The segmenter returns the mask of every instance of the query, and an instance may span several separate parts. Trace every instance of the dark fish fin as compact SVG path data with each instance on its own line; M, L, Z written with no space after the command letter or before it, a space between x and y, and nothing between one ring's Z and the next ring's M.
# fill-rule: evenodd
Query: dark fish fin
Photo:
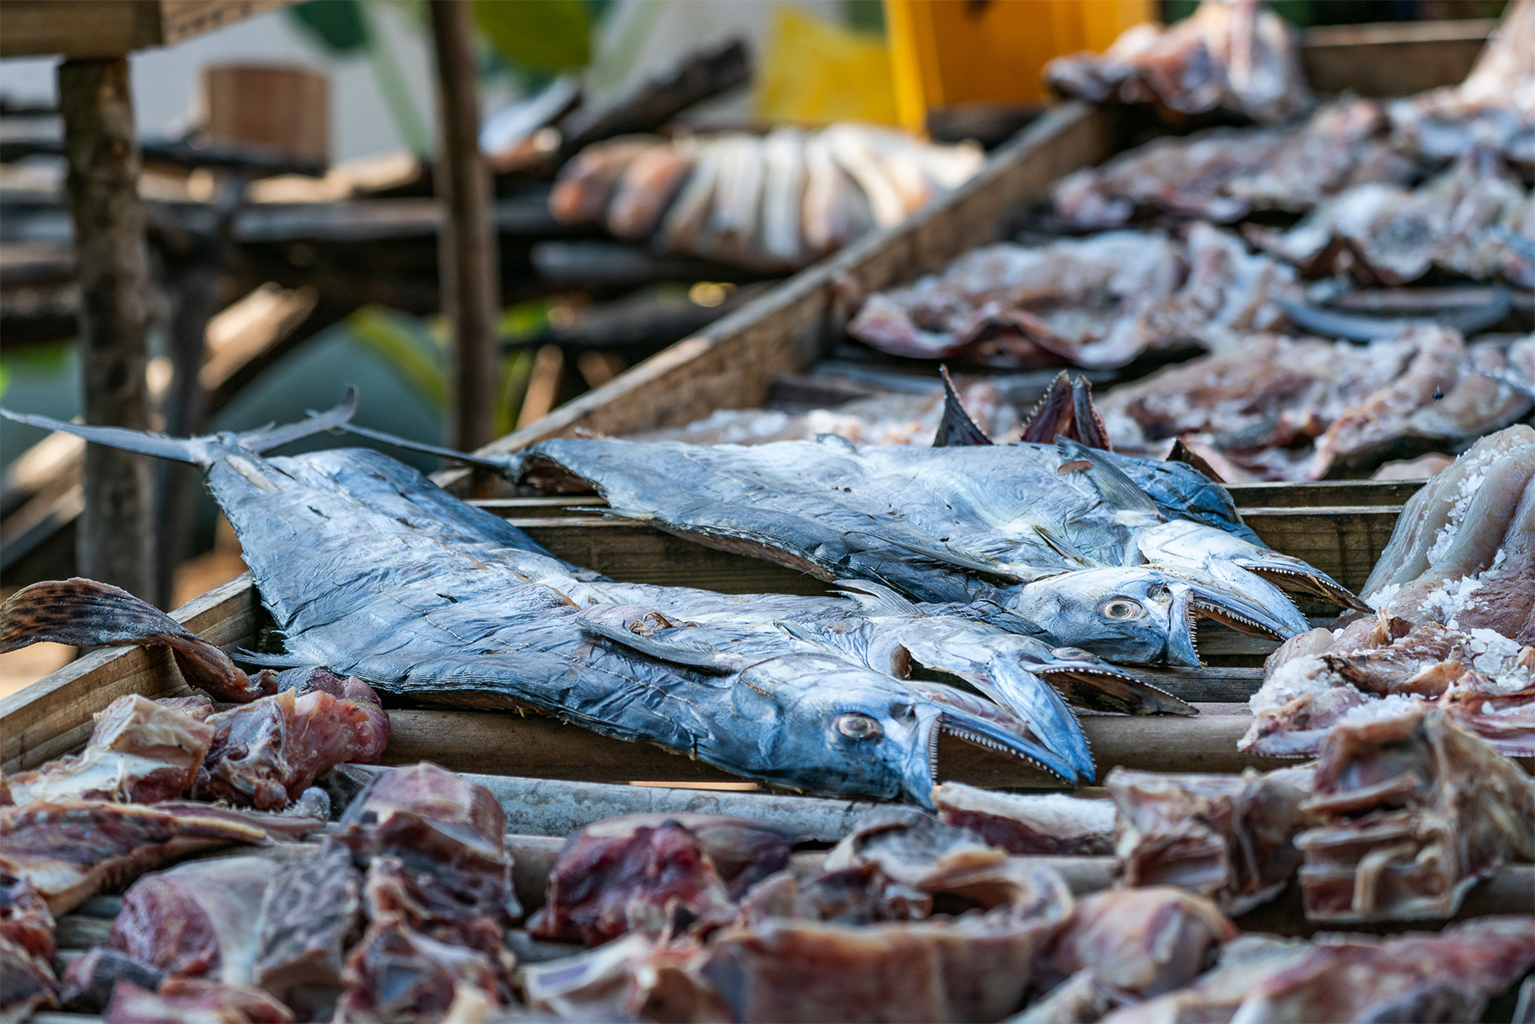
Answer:
M941 365L940 372L944 390L944 412L933 443L933 447L966 446L993 445L992 440L981 430L967 412L954 387L946 367Z
M1208 462L1185 444L1181 438L1176 438L1173 446L1165 461L1186 464L1212 481L1219 484L1225 482Z
M1061 431L1060 424L1072 406L1074 400L1073 389L1066 371L1061 371L1053 381L1049 388L1030 414L1023 425L1020 440L1024 442L1050 444Z
M1105 453L1065 437L1057 437L1056 444L1064 460L1081 460L1089 462L1091 466L1086 472L1105 501L1121 509L1145 512L1165 521L1167 517L1157 504L1123 472L1105 457Z
M384 432L347 423L341 427L344 431L407 450L433 455L450 460L507 473L514 462L514 456L505 456L498 458L478 456L426 443L406 439Z
M582 614L577 619L583 630L635 651L666 662L695 668L714 673L727 674L739 671L747 665L744 661L727 655L704 643L691 643L636 633L617 622L604 618Z
M1091 383L1081 374L1072 386L1073 420L1068 435L1090 447L1107 451L1113 451L1104 423L1093 403Z
M356 387L349 387L340 403L323 413L310 412L305 420L277 427L269 426L239 434L239 442L249 450L258 453L264 453L300 439L340 427L346 423L356 411L358 393Z
M15 421L46 429L74 435L89 441L132 452L208 467L213 461L205 438L178 439L156 433L136 431L117 427L91 426L60 421L45 416L16 413L0 408L0 415Z
M220 701L247 702L263 695L261 686L252 682L220 648L187 630L163 612L119 588L81 577L63 581L44 581L22 588L0 605L0 653L16 650L46 640L76 646L168 646L188 684L203 688Z

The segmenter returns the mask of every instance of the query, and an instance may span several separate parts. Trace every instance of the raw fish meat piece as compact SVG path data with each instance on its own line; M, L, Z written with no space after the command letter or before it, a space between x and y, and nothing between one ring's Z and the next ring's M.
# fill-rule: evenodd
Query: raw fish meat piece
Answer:
M1470 886L1505 862L1532 860L1535 824L1532 781L1523 771L1441 710L1419 706L1391 717L1339 723L1323 741L1313 794L1304 807L1324 822L1295 838L1305 858L1299 877L1309 920L1360 922L1452 917Z
M130 981L122 981L115 987L105 1015L108 1024L288 1024L295 1019L291 1011L265 992L251 987L188 978L167 978L153 993Z
M651 137L626 137L608 140L602 145L588 147L561 168L549 198L550 211L558 221L568 224L601 222L625 172L640 156L665 145L662 140Z
M114 920L108 946L174 976L201 977L236 985L251 985L259 939L257 922L268 887L281 867L274 859L257 856L241 856L193 861L139 878L124 895L122 910Z
M7 780L14 802L21 804L67 800L103 800L144 804L179 798L191 787L214 734L214 727L175 709L131 693L116 699L99 713L83 753L58 758L33 771L10 775Z
M1135 1002L1102 1017L1103 1024L1181 1024L1185 1022L1228 1021L1253 989L1264 980L1301 962L1311 951L1310 945L1300 940L1280 938L1259 933L1246 933L1222 945L1219 964L1188 985L1143 1002Z
M1219 109L1264 123L1275 123L1305 112L1314 101L1302 69L1296 30L1259 0L1207 0L1190 16L1165 28L1147 22L1125 30L1103 54L1081 53L1054 59L1045 66L1045 79L1057 92L1095 102L1156 103L1180 115L1205 114Z
M1211 899L1227 914L1239 915L1274 897L1285 887L1301 859L1293 840L1312 820L1300 809L1305 793L1286 782L1249 770L1239 776L1211 774L1168 774L1115 768L1104 782L1118 809L1120 822L1115 843L1121 885L1175 885Z
M98 1012L104 1009L110 1001L115 987L122 981L152 993L167 976L164 970L107 946L97 945L69 964L64 975L65 986L61 998L71 1009Z
M58 984L53 967L56 951L55 920L42 896L24 879L0 873L0 1020L24 1020L39 1008L58 1006Z
M414 931L398 916L371 923L362 940L349 953L344 976L345 992L339 1009L344 1018L386 1022L452 1019L456 1003L462 1008L474 1006L482 1013L498 1004L498 977L492 962L483 952L433 939Z
M389 720L373 690L354 676L343 680L322 668L310 674L303 693L292 689L210 716L206 723L216 731L193 795L200 798L221 799L263 810L281 810L311 785L318 776L340 763L372 763L383 753L390 737Z
M143 872L202 849L237 844L262 845L279 838L301 838L325 828L323 819L234 810L193 803L164 803L151 806L92 801L67 801L0 808L0 872L29 881L56 915L66 913L106 886L124 884Z
M989 844L1020 855L1107 855L1113 853L1116 812L1111 801L1073 798L1062 794L1025 795L985 790L955 782L947 782L935 788L934 801L941 822L973 833Z
M1057 937L1039 970L1047 984L1088 970L1101 985L1124 997L1147 998L1181 987L1203 971L1211 946L1234 939L1238 930L1212 902L1182 889L1169 886L1151 886L1140 888L1111 889L1086 896L1078 901L1075 915Z
M353 864L349 849L333 839L327 839L318 854L289 864L277 873L268 887L261 908L253 980L260 987L277 995L285 1004L297 1008L332 1004L339 994L346 953L362 929L362 876ZM310 1014L315 1020L324 1015Z
M732 897L786 865L791 843L782 832L744 820L697 815L669 816L643 815L603 820L570 835L546 884L546 904L529 920L528 933L540 938L577 940L593 946L635 929L655 935L716 927L735 915Z
M1480 1019L1488 999L1503 992L1531 966L1533 941L1531 917L1483 917L1451 926L1439 934L1407 933L1382 939L1361 935L1335 935L1317 940L1302 961L1257 982L1230 1020L1234 1024L1303 1024L1314 1021L1412 1021Z

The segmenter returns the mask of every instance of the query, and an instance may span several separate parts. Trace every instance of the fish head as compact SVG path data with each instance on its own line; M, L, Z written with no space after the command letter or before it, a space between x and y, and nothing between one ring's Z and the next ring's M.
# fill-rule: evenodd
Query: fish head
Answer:
M1329 576L1302 560L1255 543L1235 534L1205 524L1184 520L1173 520L1138 532L1137 547L1147 561L1170 566L1186 566L1206 570L1216 562L1225 562L1250 572L1288 592L1318 596L1347 608L1370 610L1359 598Z
M785 785L793 787L795 779L815 778L822 792L901 799L932 809L932 789L937 781L939 737L946 733L1074 782L1078 771L1008 713L974 695L943 684L899 680L825 656L801 655L771 659L742 671L733 690L730 736L710 756L722 768L775 783L782 771ZM745 720L761 723L762 729L748 728Z
M1212 617L1246 633L1282 640L1310 627L1284 593L1243 569L1219 564L1201 571L1179 566L1108 567L1064 573L1027 583L1009 594L1008 607L1060 638L1069 638L1074 646L1111 661L1196 667L1200 664L1195 642L1195 618Z

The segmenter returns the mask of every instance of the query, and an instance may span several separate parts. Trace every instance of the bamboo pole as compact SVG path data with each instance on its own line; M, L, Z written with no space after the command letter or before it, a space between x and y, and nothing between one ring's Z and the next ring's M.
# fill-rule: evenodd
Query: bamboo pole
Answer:
M444 209L444 225L439 237L439 267L443 307L453 324L451 422L449 444L464 451L475 449L494 438L497 375L499 287L498 257L491 207L491 179L478 145L479 119L476 92L477 77L471 13L467 0L431 0L431 14L439 96L440 150L435 181Z
M135 132L126 58L64 61L59 67L58 80L67 167L66 183L77 255L77 277L81 298L80 325L84 421L89 424L144 429L149 425L145 374L149 284L144 212L136 192L140 161ZM93 444L84 454L84 511L77 544L78 571L85 576L116 585L152 602L157 601L150 459Z

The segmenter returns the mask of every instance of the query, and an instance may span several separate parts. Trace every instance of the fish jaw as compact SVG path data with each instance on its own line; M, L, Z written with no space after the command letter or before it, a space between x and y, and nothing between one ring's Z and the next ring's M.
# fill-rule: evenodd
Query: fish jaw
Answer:
M1142 531L1137 536L1138 550L1147 561L1169 566L1186 565L1196 569L1205 569L1215 561L1225 561L1254 573L1283 590L1319 596L1346 608L1370 610L1361 600L1332 578L1301 559L1261 546L1229 532L1186 520L1173 520Z
M917 688L924 702L918 713L920 720L932 719L926 742L931 752L922 767L922 775L910 769L907 782L909 799L932 810L932 788L938 782L937 736L947 734L1041 770L1071 785L1092 781L1095 772L1090 754L1086 758L1086 770L1078 766L1084 761L1083 755L1068 757L1052 748L1051 744L1001 709L961 691L937 684ZM917 787L924 784L930 787L925 792Z
M1072 648L1058 648L1052 651L1052 659L1031 665L1032 671L1068 697L1073 703L1096 710L1142 713L1193 715L1197 710L1178 698L1118 667L1106 662L1083 650Z
M1195 616L1215 619L1245 635L1275 640L1285 640L1310 630L1310 624L1284 592L1259 576L1228 562L1214 561L1202 570L1191 567L1168 567L1169 574L1181 578L1181 586L1187 589L1191 608Z

